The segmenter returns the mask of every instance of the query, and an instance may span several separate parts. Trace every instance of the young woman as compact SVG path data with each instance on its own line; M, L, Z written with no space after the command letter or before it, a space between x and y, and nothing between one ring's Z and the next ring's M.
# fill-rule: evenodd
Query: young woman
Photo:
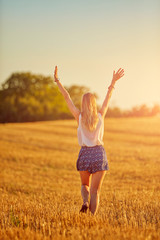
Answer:
M109 101L116 81L121 78L124 74L124 70L120 68L115 74L114 70L112 81L109 87L108 86L108 91L101 108L97 113L96 97L90 92L84 94L82 97L81 107L81 111L77 109L72 101L68 92L63 86L58 78L57 70L58 70L56 65L54 74L54 78L61 92L64 97L69 108L78 123L78 142L81 147L76 164L77 170L79 171L81 180L81 193L83 201L83 204L80 212L87 212L88 207L92 214L95 214L97 211L99 203L99 197L101 185L106 172L109 168L106 154L105 150L103 146L104 120L108 107ZM92 175L91 185L90 183L90 177ZM90 202L89 199L89 193L90 195Z

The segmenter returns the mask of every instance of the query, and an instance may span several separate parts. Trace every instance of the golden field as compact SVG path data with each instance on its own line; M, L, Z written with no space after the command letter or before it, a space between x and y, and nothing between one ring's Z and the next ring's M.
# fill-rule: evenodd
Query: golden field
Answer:
M119 239L156 240L160 239L160 118L119 118L115 119L105 119L104 145L107 155L110 169L107 172L102 185L100 197L100 205L97 213L94 217L89 213L79 213L82 203L80 190L81 186L79 174L76 169L76 162L80 148L77 138L77 124L75 120L52 121L29 123L16 123L0 124L0 239L30 239L53 239L57 240L62 239L97 239L117 240Z

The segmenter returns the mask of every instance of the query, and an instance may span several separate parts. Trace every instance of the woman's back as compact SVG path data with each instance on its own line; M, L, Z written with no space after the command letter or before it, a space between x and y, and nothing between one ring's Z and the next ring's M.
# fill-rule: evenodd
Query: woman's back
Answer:
M82 116L80 113L79 118L79 125L77 130L78 140L80 146L84 146L84 145L89 147L97 145L104 145L103 141L104 127L104 121L100 113L98 113L98 116L99 120L95 129L96 130L90 131L86 129L88 128L83 127L82 122Z

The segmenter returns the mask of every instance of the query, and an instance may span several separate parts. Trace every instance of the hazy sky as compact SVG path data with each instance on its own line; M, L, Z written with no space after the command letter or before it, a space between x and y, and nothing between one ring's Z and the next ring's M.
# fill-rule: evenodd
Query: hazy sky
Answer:
M99 98L98 103L102 103L112 78L113 69L118 70L120 67L125 69L125 76L117 82L111 100L110 106L118 106L125 109L136 105L145 104L151 106L155 103L160 103L160 0L154 0L66 0L0 0L0 74L0 82L4 82L13 72L24 72L29 71L37 74L52 75L56 64L59 69L59 76L62 82L66 87L74 84L81 85L85 85L98 94Z

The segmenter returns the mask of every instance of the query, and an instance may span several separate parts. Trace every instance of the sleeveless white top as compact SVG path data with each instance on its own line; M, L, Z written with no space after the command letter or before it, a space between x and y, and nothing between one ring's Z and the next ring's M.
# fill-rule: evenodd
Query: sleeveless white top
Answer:
M81 122L81 113L79 116L79 125L77 131L78 138L78 142L80 146L87 146L89 147L97 145L104 145L103 141L104 127L104 122L102 117L100 113L98 113L99 121L98 121L96 129L93 131L92 132L88 130L83 128Z

